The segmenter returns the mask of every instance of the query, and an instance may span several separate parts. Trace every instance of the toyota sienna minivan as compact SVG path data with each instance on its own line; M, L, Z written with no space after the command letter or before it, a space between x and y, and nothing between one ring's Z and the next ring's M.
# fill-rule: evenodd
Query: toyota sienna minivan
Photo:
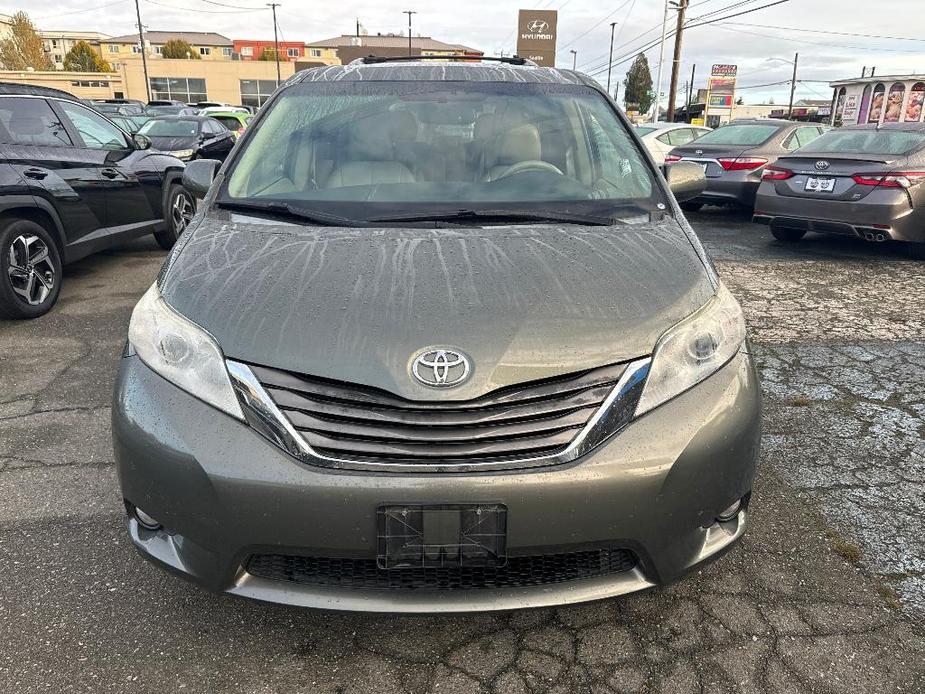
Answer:
M561 604L604 598L674 581L728 550L744 533L759 447L761 399L740 307L718 276L675 202L703 192L703 171L697 163L675 163L663 180L626 119L597 83L575 72L540 67L521 59L456 63L367 58L353 64L300 71L272 96L223 167L204 159L188 164L183 182L201 200L199 211L133 314L115 393L113 436L130 537L142 555L214 591L300 606L391 612L460 612Z

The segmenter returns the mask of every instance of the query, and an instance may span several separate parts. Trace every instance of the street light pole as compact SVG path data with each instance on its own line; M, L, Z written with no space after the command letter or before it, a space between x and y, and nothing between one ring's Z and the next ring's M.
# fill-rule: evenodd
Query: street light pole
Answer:
M277 81L277 88L281 82L280 59L276 10L280 3L267 3L267 6L271 7L273 16L274 34L274 47L276 63Z
M150 83L148 73L144 38L143 31L143 27L140 14L139 0L135 0L139 37L142 60L145 85L147 100L151 102L151 96Z
M614 34L614 30L617 22L613 22L610 24L611 30L610 45L608 65L607 80L607 91L610 96L611 80L612 64L613 54Z
M797 73L799 57L799 53L796 53L793 64L793 72L789 106L788 115L788 119L792 119L793 113L793 107L795 94L795 90L797 82Z
M577 64L577 50L573 49L570 49L570 53L572 54L573 58L573 70L576 70Z
M668 0L665 0L664 14L662 28L659 65L658 66L654 114L652 120L654 122L658 121L663 68L664 58L664 53L667 29L668 5Z
M413 54L412 49L412 15L418 13L415 11L407 10L402 12L408 15L408 55L410 56Z

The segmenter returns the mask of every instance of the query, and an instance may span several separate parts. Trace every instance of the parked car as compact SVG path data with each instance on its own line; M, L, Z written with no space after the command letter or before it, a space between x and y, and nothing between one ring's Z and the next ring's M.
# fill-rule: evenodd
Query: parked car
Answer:
M226 112L217 112L209 112L209 117L213 118L219 122L234 134L236 139L243 135L249 123L254 117L250 114L242 111Z
M665 164L665 157L673 148L688 144L709 132L709 128L681 123L656 122L637 126L636 131L641 138L643 143L657 165L661 166Z
M188 115L193 116L198 114L198 109L184 105L150 105L145 108L144 113L152 116L169 115Z
M62 265L126 240L152 232L162 248L170 248L186 226L194 211L194 200L181 185L182 164L178 159L150 150L150 141L142 136L131 137L106 118L63 91L0 82L0 298L0 318L34 318L49 311L58 298L62 280Z
M144 106L133 104L122 104L104 103L96 102L93 107L98 112L108 116L128 116L143 115L145 110Z
M217 179L215 161L190 161L183 180L204 201L183 243L134 310L112 405L114 448L131 538L142 554L216 591L305 606L396 612L496 610L599 599L673 581L729 548L744 534L760 439L760 394L741 309L719 278L675 201L703 190L702 167L679 162L662 177L631 133L631 125L594 80L573 72L525 65L519 57L459 64L367 58L359 64L303 71L290 79L240 141Z
M697 210L705 204L730 204L745 207L752 211L764 167L775 162L779 158L806 145L826 130L826 126L771 119L739 119L718 128L687 145L673 149L666 158L666 164L684 160L693 161L703 166L707 181L706 191L696 199L685 203L684 210Z
M149 138L155 148L166 152L184 161L200 158L215 159L223 161L234 145L235 139L231 132L215 119L198 116L157 116L152 118L142 126L139 132Z
M250 113L246 108L229 106L211 106L202 108L198 110L198 115L206 115L210 116L216 113L240 113L246 115Z
M130 134L134 134L138 133L140 129L147 121L151 119L151 115L140 115L130 116L114 115L109 117L111 121Z
M797 242L809 231L827 234L846 235L876 242L903 241L913 258L925 259L925 123L891 123L850 126L828 132L791 155L778 159L775 165L766 167L758 193L754 221L768 225L775 238L787 242Z
M148 108L149 107L175 106L180 107L187 107L187 104L185 102L177 100L149 100L147 103Z

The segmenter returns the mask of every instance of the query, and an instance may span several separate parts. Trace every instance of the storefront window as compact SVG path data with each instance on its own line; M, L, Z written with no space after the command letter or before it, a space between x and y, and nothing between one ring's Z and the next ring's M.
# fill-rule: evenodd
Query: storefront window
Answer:
M277 88L277 82L274 80L240 80L241 104L246 106L250 106L261 107Z
M923 101L925 101L925 83L920 82L914 84L910 92L908 103L905 110L904 117L904 121L909 122L919 122L922 118L922 113Z
M871 95L871 86L867 85L863 91L861 103L857 123L860 124L866 123L870 107Z
M881 83L874 88L873 95L871 102L870 111L868 121L870 123L879 123L883 114L885 95L885 85Z
M194 103L207 100L206 87L206 80L201 78L150 77L150 83L153 100L178 100L187 103Z
M891 123L899 122L904 114L902 109L905 95L905 85L902 83L894 83L890 90L886 103L885 109L884 122Z
M842 87L837 93L834 114L834 123L836 127L841 126L843 118L847 93L846 88Z

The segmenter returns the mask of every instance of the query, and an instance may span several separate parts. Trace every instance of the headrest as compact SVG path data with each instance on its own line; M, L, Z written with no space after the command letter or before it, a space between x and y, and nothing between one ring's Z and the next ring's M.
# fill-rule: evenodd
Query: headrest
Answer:
M495 158L496 164L512 164L524 161L532 161L541 160L541 142L538 130L534 125L526 124L510 129L499 136L497 153Z

